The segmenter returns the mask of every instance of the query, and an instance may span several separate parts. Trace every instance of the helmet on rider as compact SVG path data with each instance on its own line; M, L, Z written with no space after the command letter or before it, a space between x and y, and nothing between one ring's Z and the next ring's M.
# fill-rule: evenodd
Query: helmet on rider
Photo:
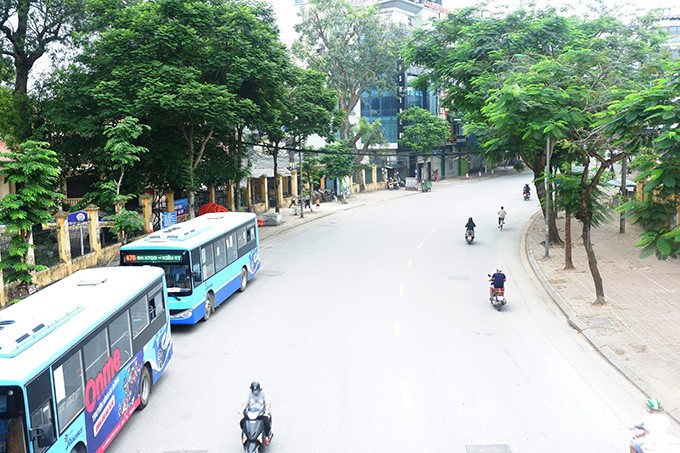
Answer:
M501 267L497 267L496 270L497 273L502 273L502 269Z
M647 400L647 407L648 411L661 411L661 405L659 401L656 399L652 398Z
M252 392L253 392L256 394L260 392L261 388L260 384L258 382L254 381L251 384L250 388Z

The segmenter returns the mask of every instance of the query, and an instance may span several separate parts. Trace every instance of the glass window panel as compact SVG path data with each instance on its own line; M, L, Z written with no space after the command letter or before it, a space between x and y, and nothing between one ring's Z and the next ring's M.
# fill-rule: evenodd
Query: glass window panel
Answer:
M215 266L215 272L218 272L225 268L227 264L227 255L225 242L225 238L223 237L215 241L213 245L214 256Z
M243 247L246 243L246 227L242 227L237 230L237 236L238 246L239 248Z
M131 324L133 339L137 337L141 332L149 323L148 315L149 316L146 299L145 297L142 297L130 308Z
M230 264L237 260L238 254L236 244L236 234L231 232L226 238L226 244L228 263Z
M128 311L126 311L112 321L108 328L111 341L111 355L117 349L119 350L122 364L126 363L132 355L131 335L130 330L129 315Z
M83 378L81 356L79 349L60 366L54 370L53 376L55 388L55 394L57 397L57 411L59 427L61 433L83 408L84 401L83 396Z
M164 308L164 302L161 291L155 291L148 299L148 303L149 315L151 320L155 319L158 316L163 316Z
M215 272L213 249L212 244L208 244L201 249L201 258L202 262L203 276L204 280L210 278Z
M102 370L109 356L109 345L106 330L102 330L84 346L83 351L84 354L85 372L86 381L90 379L95 379Z

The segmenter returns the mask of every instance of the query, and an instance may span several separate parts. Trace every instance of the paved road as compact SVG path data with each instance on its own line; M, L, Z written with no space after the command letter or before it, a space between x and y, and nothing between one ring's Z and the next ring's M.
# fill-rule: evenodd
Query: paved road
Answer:
M471 182L439 183L432 193L383 193L355 198L332 215L307 214L308 223L286 230L298 220L287 213L283 227L262 228L264 269L243 294L238 294L220 308L208 323L173 331L177 350L166 376L155 389L149 408L135 415L111 447L112 452L239 451L237 411L253 378L260 379L273 397L276 435L271 452L302 451L466 451L466 445L500 445L516 452L571 451L626 451L628 428L639 415L643 395L595 352L588 342L565 322L564 317L535 279L521 246L525 228L536 207L510 195L528 179L524 174ZM499 314L488 305L485 276L496 264L507 268L509 305ZM479 226L476 243L470 246L463 241L463 224L471 214ZM502 202L509 214L505 232L495 229L495 213Z

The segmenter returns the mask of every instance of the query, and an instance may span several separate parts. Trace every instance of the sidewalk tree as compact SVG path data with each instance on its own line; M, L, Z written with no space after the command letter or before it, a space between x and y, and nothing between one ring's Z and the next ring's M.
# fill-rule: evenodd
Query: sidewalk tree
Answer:
M658 259L676 258L680 253L680 228L677 215L680 208L680 134L676 133L680 121L680 62L676 61L669 65L664 75L648 87L631 94L624 99L612 104L607 116L603 120L609 134L630 153L639 153L633 163L640 172L636 179L645 184L641 199L632 199L619 208L645 229L638 246L642 247L641 256L655 254Z
M334 139L333 135L338 125L337 97L335 91L329 87L325 75L311 70L290 66L287 76L282 82L277 98L271 101L269 108L264 109L265 113L256 126L261 143L267 153L273 157L274 163L274 174L278 176L278 157L282 148L295 147L300 147L306 142L307 138L315 134L329 141ZM276 189L278 194L280 181L276 177ZM279 212L280 208L277 203L275 212Z
M468 9L435 26L435 34L425 31L416 37L409 56L417 63L431 66L433 71L425 75L444 87L449 102L465 112L470 129L478 133L487 152L497 156L517 152L537 177L545 171L545 145L554 153L569 153L582 168L578 209L572 214L582 222L582 237L595 287L596 303L605 303L604 290L589 232L601 215L597 197L600 180L614 163L626 157L626 153L609 143L596 116L606 110L608 104L645 85L659 69L659 63L663 58L657 34L644 23L625 24L605 14L594 19L560 16L552 9L531 12L519 11L499 19L483 16L473 9ZM559 240L553 209L543 214L548 216L551 243ZM544 207L551 196L537 183L536 189ZM432 57L424 52L440 42L449 42Z
M406 149L414 152L418 155L425 157L432 155L434 148L443 146L450 133L449 126L446 120L435 115L426 110L419 107L412 107L399 113L398 118L403 127L403 135L397 142Z
M58 209L60 199L64 197L56 191L59 174L58 160L55 152L49 149L46 142L27 141L23 143L18 151L4 154L5 161L0 169L5 181L17 185L16 193L5 195L0 202L0 223L6 224L6 233L11 235L8 256L3 256L0 262L0 268L4 271L10 268L11 272L4 274L7 282L18 281L25 294L32 281L33 273L47 268L35 264L30 253L33 241L32 230L34 225L52 222L54 212Z
M348 144L356 150L355 165L362 165L368 147L358 145L362 129L354 127L351 122L352 114L364 94L374 90L379 93L396 93L396 84L399 50L404 34L401 28L386 21L375 6L365 6L346 0L310 0L308 5L300 12L301 21L295 28L300 37L293 45L293 52L311 69L326 74L338 97L338 107L344 114L344 121L340 127L339 138L348 140ZM365 190L365 183L362 178L359 182L360 190Z

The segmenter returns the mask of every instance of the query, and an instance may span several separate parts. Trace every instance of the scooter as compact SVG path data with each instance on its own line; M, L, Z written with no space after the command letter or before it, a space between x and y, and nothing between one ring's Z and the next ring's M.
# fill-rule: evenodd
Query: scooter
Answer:
M389 179L387 182L387 186L388 190L398 190L399 188L399 184L397 180L393 179Z
M504 288L493 288L494 290L493 295L491 299L491 303L493 307L497 309L497 311L501 311L502 306L506 305L506 299L504 293ZM489 277L492 276L488 273Z
M526 201L530 200L530 192L524 191L526 192L523 192L524 201Z
M252 410L249 408L245 408L243 412L244 418L241 423L242 431L242 442L245 453L260 453L264 451L265 447L265 426L264 422L260 417L264 414L264 410Z
M465 239L468 244L471 244L475 238L474 231L475 230L469 229L466 230Z

